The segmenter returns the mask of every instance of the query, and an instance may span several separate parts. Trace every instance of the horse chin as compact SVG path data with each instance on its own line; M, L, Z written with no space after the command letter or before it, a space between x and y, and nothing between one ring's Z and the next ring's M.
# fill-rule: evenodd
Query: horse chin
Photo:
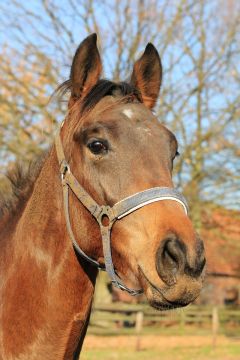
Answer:
M163 287L158 287L153 284L146 276L140 268L140 281L141 285L144 290L144 293L150 305L155 309L164 311L187 306L197 298L199 294L202 287L202 282L195 282L191 289L187 289L187 287L182 284L187 280L185 279L174 285L169 287L167 285L163 285Z
M171 302L166 299L162 294L160 289L158 290L156 290L153 288L150 296L147 296L148 301L151 306L156 309L161 311L174 309L187 306L189 303L190 302L177 301Z

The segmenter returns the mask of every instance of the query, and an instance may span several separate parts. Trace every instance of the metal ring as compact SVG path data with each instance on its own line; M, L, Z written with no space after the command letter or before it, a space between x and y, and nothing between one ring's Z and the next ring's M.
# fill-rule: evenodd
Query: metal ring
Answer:
M70 167L68 163L67 164L66 160L63 160L60 166L61 180L63 181L65 176L67 172L70 173Z

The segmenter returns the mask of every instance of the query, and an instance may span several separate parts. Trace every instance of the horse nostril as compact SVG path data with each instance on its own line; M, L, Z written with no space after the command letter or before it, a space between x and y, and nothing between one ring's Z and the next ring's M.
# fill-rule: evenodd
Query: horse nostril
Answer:
M170 285L174 284L176 281L176 277L177 273L184 271L186 260L186 250L184 245L180 242L175 234L171 234L163 240L163 245L161 245L157 252L156 259L156 268L159 275L163 281Z
M204 269L206 263L205 254L203 243L202 241L198 239L196 254L196 258L193 260L195 260L191 265L191 267L189 263L186 264L185 269L185 273L190 276L195 278L199 277L202 273Z

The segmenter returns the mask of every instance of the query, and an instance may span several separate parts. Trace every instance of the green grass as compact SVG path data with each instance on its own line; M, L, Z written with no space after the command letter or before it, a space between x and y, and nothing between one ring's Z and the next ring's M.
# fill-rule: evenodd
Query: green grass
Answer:
M102 350L96 349L83 351L81 356L81 360L149 360L147 359L154 360L240 360L240 344L234 344L223 346L219 345L214 349L210 346L202 346L198 348L192 348L190 343L188 347L177 347L169 349L165 348L161 350L142 350L137 352L133 350L127 349L116 349Z

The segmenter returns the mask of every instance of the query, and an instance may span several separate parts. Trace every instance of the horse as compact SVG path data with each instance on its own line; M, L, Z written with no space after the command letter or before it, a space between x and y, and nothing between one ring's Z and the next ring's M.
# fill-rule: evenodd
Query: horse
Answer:
M73 58L69 79L60 86L60 92L70 91L66 117L49 151L30 168L27 174L15 173L10 176L13 187L13 197L1 205L0 240L0 359L8 360L19 359L23 360L78 359L89 322L96 278L99 270L106 270L114 285L134 296L144 292L149 304L159 310L170 309L185 306L194 300L199 294L203 284L205 269L204 243L196 233L187 213L188 207L185 198L173 187L172 176L173 161L178 154L178 143L173 133L158 121L152 110L158 98L162 76L162 66L158 52L152 43L148 43L142 55L134 64L132 74L128 81L116 82L101 78L102 64L97 45L97 34L92 34L82 41Z

